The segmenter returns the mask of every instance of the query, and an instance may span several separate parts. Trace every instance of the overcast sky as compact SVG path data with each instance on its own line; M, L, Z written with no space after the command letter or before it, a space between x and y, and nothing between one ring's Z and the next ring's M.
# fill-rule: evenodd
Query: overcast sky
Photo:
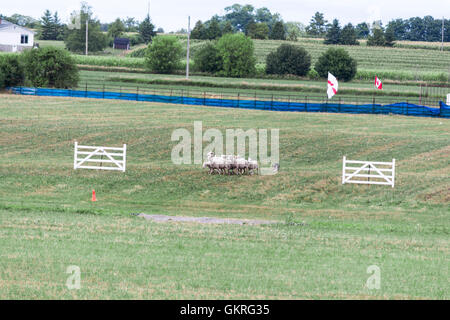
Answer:
M326 19L330 21L334 18L338 18L342 24L350 22L356 23L381 19L384 24L394 18L410 18L408 17L430 15L437 19L443 16L450 20L450 0L317 0L264 0L256 1L246 0L240 1L236 0L228 1L198 0L151 0L150 5L150 15L157 28L161 27L166 31L174 31L187 27L187 16L191 16L192 26L198 20L206 21L214 14L224 15L224 7L237 3L253 5L257 8L266 7L270 9L272 13L279 12L285 21L298 21L308 24L311 17L317 11L324 13ZM1 0L0 13L7 16L17 13L34 17L40 18L45 9L58 12L64 22L73 10L79 8L81 0L17 0L11 1ZM144 19L148 9L149 0L87 0L95 15L103 22L111 22L117 18L135 17L139 21Z

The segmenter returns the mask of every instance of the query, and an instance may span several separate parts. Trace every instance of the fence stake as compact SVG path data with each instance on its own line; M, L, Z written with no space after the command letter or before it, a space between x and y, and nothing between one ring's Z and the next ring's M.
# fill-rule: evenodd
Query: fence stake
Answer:
M85 97L87 97L87 81L85 84Z
M139 89L139 87L137 87L136 97L136 101L138 101Z
M271 106L271 110L273 110L273 104L274 96L272 93Z
M288 99L288 109L290 109L290 99L291 99L289 94Z
M373 96L372 105L372 114L374 114L375 102L375 96Z
M238 92L237 106L239 109L239 103L240 105L239 101L240 103L240 92Z
M254 103L254 107L256 110L256 101L257 99L256 92L255 90Z
M206 94L204 90L203 95L203 105L206 105Z
M308 98L309 97L305 96L305 112L308 112L307 105L308 107Z
M103 84L102 98L104 99L105 95L105 84Z

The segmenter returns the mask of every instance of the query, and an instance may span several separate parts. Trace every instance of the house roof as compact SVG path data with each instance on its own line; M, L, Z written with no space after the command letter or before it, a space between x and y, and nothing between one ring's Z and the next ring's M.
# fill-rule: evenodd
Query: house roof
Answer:
M12 31L18 30L22 30L34 34L35 32L29 29L12 23L3 19L1 19L0 26L0 31L9 30L14 30Z

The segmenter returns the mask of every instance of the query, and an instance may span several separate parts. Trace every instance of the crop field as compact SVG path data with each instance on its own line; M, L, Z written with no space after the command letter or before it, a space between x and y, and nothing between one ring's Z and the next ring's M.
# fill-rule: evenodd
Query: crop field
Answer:
M449 299L449 281L450 127L447 119L391 116L294 113L273 112L122 101L20 96L0 94L0 299L300 299ZM171 160L171 151L178 142L170 140L174 129L185 128L193 134L193 121L202 121L203 129L215 128L225 133L225 129L280 128L280 172L272 176L235 176L209 175L199 164L175 165ZM343 155L350 159L381 161L397 160L396 186L340 185ZM127 143L127 169L126 173L73 169L74 140L86 145L120 146ZM136 213L184 216L274 220L276 224L260 226L169 222L157 223L135 216ZM72 265L80 266L81 289L68 290L66 268ZM367 267L377 265L381 273L381 288L367 289ZM97 195L97 202L90 201L93 188Z
M418 80L448 82L450 78L450 50L443 51L424 49L414 49L413 45L405 44L401 47L388 48L380 47L368 47L364 45L356 46L337 46L346 49L353 58L355 58L358 64L358 70L357 79L372 80L376 74L384 79L401 80ZM311 54L312 60L312 65L314 65L320 55L331 47L316 40L306 39L301 39L295 42L271 40L254 40L255 48L255 55L259 64L264 66L267 55L271 52L276 50L278 46L284 43L290 43L302 46ZM92 57L76 56L77 63L84 65L136 68L145 68L144 58L118 57ZM193 56L195 52L205 41L195 40L192 45Z

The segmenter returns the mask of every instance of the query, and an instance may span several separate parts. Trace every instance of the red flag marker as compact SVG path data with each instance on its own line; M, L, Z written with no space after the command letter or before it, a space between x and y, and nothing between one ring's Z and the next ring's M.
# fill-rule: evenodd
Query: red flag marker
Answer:
M381 81L376 75L375 80L375 85L377 89L382 90L383 88L383 86Z
M90 201L95 202L97 201L96 198L95 190L93 190L92 193L92 200Z

